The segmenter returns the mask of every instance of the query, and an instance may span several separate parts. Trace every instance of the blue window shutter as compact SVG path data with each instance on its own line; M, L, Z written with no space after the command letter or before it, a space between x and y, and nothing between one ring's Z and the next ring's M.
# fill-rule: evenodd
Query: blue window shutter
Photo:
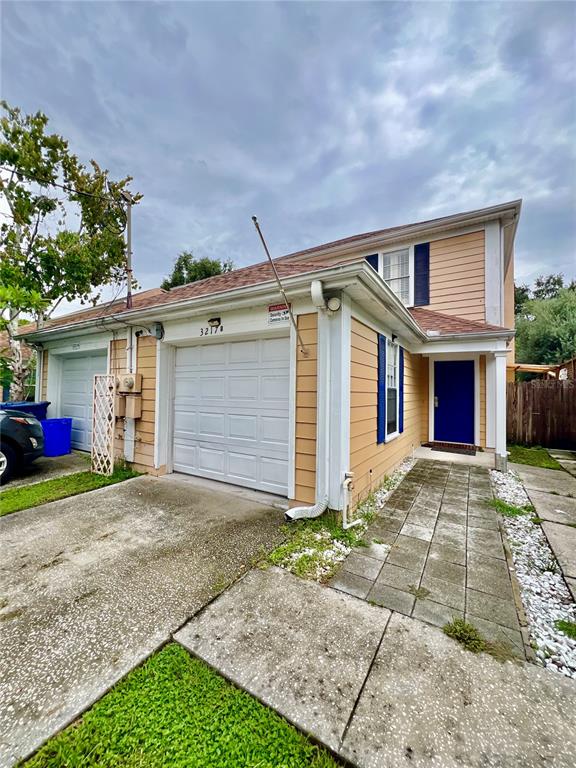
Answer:
M366 261L378 272L379 264L379 258L378 254L372 254L374 255L369 255L365 257Z
M377 390L377 444L385 443L386 437L386 337L380 334L378 336L378 367Z
M415 245L414 251L414 267L415 271L414 282L414 306L425 306L430 303L429 294L430 293L429 286L430 258L429 254L430 248L429 242Z
M399 431L401 434L404 430L404 350L401 346L399 349Z

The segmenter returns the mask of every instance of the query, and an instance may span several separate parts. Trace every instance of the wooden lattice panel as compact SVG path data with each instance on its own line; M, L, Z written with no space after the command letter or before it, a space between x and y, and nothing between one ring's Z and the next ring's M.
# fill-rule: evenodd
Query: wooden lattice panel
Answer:
M112 375L94 375L93 401L92 436L91 467L93 472L105 475L111 475L114 469L114 438L115 416L115 399L116 377Z

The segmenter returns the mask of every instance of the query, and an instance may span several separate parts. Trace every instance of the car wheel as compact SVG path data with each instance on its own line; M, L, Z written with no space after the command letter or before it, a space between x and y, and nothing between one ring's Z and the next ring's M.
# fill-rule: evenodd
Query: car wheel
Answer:
M11 479L16 466L16 456L14 451L9 445L3 445L0 449L0 485L3 485Z

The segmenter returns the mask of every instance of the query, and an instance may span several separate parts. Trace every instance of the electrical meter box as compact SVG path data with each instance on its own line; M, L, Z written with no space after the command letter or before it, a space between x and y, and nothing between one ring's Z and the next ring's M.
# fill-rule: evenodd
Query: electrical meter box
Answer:
M141 393L142 383L142 375L138 373L121 373L118 378L118 393L123 394L132 394Z
M128 418L137 419L141 417L142 409L142 399L140 395L128 395L125 399L125 417Z

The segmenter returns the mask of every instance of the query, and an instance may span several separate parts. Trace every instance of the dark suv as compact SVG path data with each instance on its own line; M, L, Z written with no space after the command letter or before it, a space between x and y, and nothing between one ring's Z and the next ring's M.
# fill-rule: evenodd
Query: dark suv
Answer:
M44 445L43 429L40 422L33 416L25 412L14 410L0 410L0 485L7 483L15 472L20 470L26 465L43 455Z

